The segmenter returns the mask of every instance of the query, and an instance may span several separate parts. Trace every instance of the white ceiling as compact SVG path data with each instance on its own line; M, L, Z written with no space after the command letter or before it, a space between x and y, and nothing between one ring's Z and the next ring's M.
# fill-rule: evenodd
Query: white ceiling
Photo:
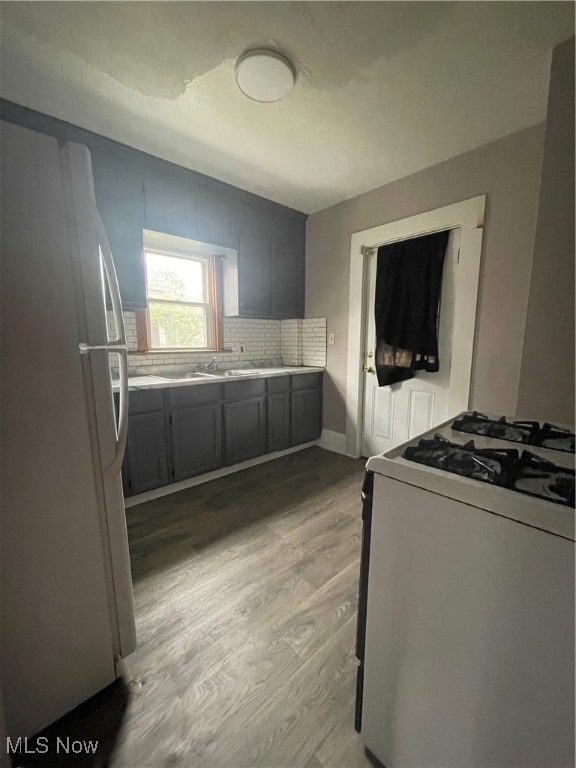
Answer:
M419 170L545 119L551 47L574 34L573 2L393 2L1 2L1 96L81 126L305 212L313 212ZM247 99L234 84L235 59L249 47L277 47L291 58L297 68L297 85L284 101L262 104Z

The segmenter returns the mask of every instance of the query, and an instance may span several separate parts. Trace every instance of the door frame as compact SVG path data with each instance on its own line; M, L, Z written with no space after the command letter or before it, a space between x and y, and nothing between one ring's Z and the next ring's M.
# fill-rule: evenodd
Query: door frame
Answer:
M354 233L351 238L346 410L346 454L358 458L361 454L364 401L363 369L367 279L368 275L366 249L405 239L448 229L460 228L461 235L455 291L454 323L452 341L452 364L448 400L448 411L455 414L468 408L473 358L483 230L486 195L481 195L461 202Z

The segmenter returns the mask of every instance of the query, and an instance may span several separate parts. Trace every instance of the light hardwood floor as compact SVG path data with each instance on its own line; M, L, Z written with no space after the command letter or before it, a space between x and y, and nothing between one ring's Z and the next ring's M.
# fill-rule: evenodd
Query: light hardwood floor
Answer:
M371 765L353 728L356 662L354 656L355 626L361 526L359 496L364 463L314 448L127 510L133 571L139 646L126 663L130 700L110 767L177 766L192 768L219 766L354 767Z

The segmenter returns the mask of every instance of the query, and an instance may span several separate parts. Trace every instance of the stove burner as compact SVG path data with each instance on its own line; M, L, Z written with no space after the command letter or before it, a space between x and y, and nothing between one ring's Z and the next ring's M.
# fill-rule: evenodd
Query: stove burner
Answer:
M575 506L575 471L561 467L524 449L521 455L517 449L478 449L472 440L463 445L451 442L438 432L432 439L421 438L417 445L407 447L402 454L403 458L428 466L544 499L569 506Z
M543 447L566 452L575 452L575 441L574 434L562 427L546 423L542 426L536 421L516 421L508 422L504 416L494 419L476 411L457 419L452 423L451 428L465 433L481 435L493 438Z
M545 423L540 430L538 445L556 450L575 453L575 435L565 428L547 423Z
M476 434L515 442L526 443L530 443L532 436L536 433L539 428L538 422L529 421L507 422L504 416L497 420L492 419L478 412L474 411L472 414L463 416L453 422L452 429L472 434Z
M432 440L421 439L417 446L407 447L402 455L406 459L464 476L498 485L502 484L509 467L518 457L518 452L514 449L476 449L474 442L470 441L464 445L452 443L441 434L437 433Z
M512 486L514 490L574 507L575 499L575 471L570 469L561 467L525 450L521 455L517 474L513 481Z

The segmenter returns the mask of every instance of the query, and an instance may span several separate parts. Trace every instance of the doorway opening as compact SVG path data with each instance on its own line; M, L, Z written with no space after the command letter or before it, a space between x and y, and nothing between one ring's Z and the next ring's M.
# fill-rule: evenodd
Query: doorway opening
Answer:
M368 451L381 452L432 426L435 418L434 401L442 400L441 409L448 417L468 408L471 378L485 203L484 195L458 203L357 233L352 236L351 245L347 388L346 453L357 457ZM442 398L420 384L426 380L420 376L403 384L418 383L412 395L406 390L399 399L393 389L401 390L401 384L379 389L378 394L366 384L369 343L367 316L371 311L369 300L371 262L376 261L369 253L378 246L443 230L451 230L460 234L459 248L455 247L457 235L451 234L452 251L442 298L449 305L444 317L452 320L449 348L443 350L451 362ZM384 441L376 443L369 435L370 428L366 429L366 440L364 440L365 415L373 421L374 435Z

